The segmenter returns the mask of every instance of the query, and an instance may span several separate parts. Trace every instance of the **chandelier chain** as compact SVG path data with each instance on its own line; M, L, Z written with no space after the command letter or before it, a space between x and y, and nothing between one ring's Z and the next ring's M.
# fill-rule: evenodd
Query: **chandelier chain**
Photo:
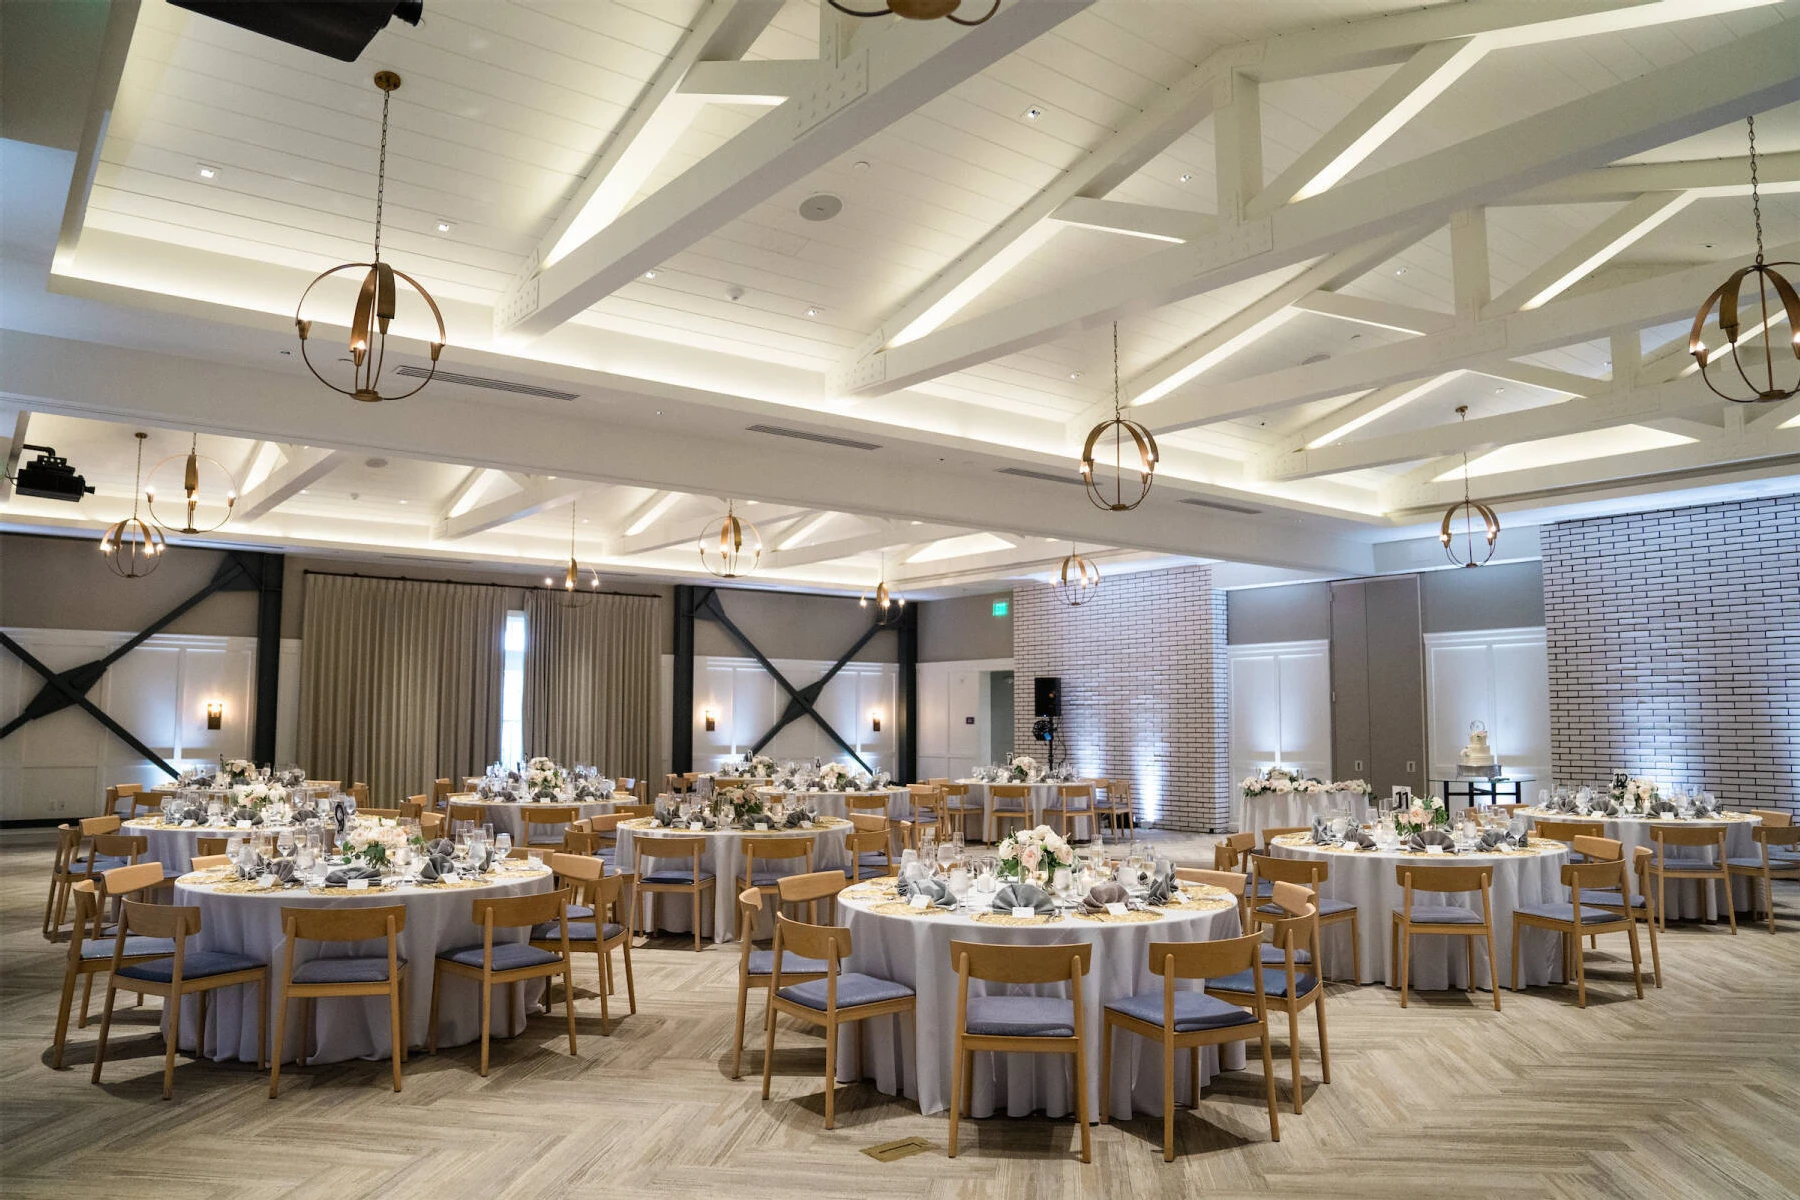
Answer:
M1122 392L1120 378L1120 370L1118 340L1118 326L1115 321L1112 326L1112 350L1113 364L1115 417L1119 416L1122 411Z
M1751 179L1751 194L1757 251L1755 261L1760 267L1764 262L1764 240L1760 202L1757 155L1755 134L1754 115L1747 117L1750 173Z
M374 259L379 263L384 202L385 182L385 166L387 150L391 91L384 90L378 169L378 179L374 233Z

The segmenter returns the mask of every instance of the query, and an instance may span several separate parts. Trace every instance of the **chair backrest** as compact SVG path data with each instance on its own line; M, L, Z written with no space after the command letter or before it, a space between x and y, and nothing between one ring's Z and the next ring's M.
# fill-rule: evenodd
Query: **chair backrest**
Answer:
M638 780L630 777L617 777L612 780L615 793L633 794Z
M541 805L523 807L524 820L528 840L534 827L542 827L553 826L565 828L580 817L579 808L575 806Z
M1768 858L1768 847L1791 846L1800 845L1800 827L1790 826L1772 827L1762 826L1751 829L1751 834L1754 842L1764 847L1764 858Z
M1311 887L1279 880L1272 885L1271 899L1286 915L1269 922L1267 928L1274 945L1283 950L1288 971L1291 976L1298 961L1296 951L1307 950L1317 962L1318 949L1318 931L1316 893Z
M455 823L463 821L472 821L478 824L486 822L486 805L475 803L449 803L448 808L448 819L454 828Z
M565 853L590 856L597 854L601 848L602 835L586 830L571 828L563 832L563 849Z
M749 956L751 952L754 929L763 906L763 893L760 888L750 887L741 891L738 896L738 909L740 920L740 955L742 969L747 973Z
M842 870L814 872L783 877L777 883L780 900L784 903L804 903L827 897L834 897L848 885L849 881Z
M196 854L202 856L209 856L225 854L228 848L229 838L224 836L204 836L196 838Z
M1201 868L1177 867L1174 874L1178 880L1218 887L1232 894L1239 904L1240 926L1246 926L1245 897L1248 886L1248 877L1245 873Z
M1220 870L1233 870L1243 866L1245 857L1256 846L1256 834L1251 831L1229 834L1215 847L1214 868Z
M635 839L637 859L684 859L697 860L706 848L706 838L697 836L676 837L648 837Z
M755 837L742 839L747 870L753 870L755 860L776 861L810 860L814 847L813 839L804 837Z
M447 818L445 813L428 811L419 814L418 818L422 835L429 838L441 835Z
M161 905L139 901L128 900L123 903L118 933L120 946L128 934L177 940L177 961L180 962L180 942L188 936L199 933L201 926L201 912L198 907Z
M626 804L622 805L616 804L614 810L614 814L626 818L636 818L654 815L654 805L648 804Z
M368 804L370 796L368 784L361 782L353 782L349 794L354 798L359 809Z
M1623 860L1623 844L1619 840L1587 835L1578 835L1573 839L1571 847L1574 852L1590 860L1606 862Z
M436 807L453 792L452 778L439 778L434 781L431 796L431 806Z
M914 814L923 809L942 813L947 803L945 795L941 787L934 784L915 784L908 785L909 796Z
M1031 793L1030 785L1021 784L998 784L990 786L990 794L994 799L1021 800L1028 800Z
M410 818L416 818L422 815L432 805L428 796L424 794L416 794L408 797L400 806L404 815Z
M967 797L970 791L969 785L964 783L955 783L946 781L938 785L948 799L959 800Z
M1484 918L1488 915L1487 905L1493 870L1492 864L1474 866L1452 865L1427 865L1403 862L1396 865L1396 880L1404 890L1403 911L1410 917L1413 906L1414 890L1441 893L1482 893Z
M478 926L497 928L529 927L550 922L561 922L572 893L566 887L550 892L510 897L488 898L475 898L472 902L472 921Z
M1272 826L1262 829L1263 846L1268 846L1275 838L1293 834L1310 832L1310 826L1294 826L1276 827Z
M1609 859L1594 859L1584 862L1572 862L1564 864L1561 869L1562 884L1573 889L1573 901L1580 904L1580 895L1583 890L1591 892L1609 888L1619 888L1622 898L1630 896L1626 864L1622 856Z
M1789 827L1793 825L1793 815L1783 810L1757 809L1752 809L1751 814L1759 818L1765 827Z
M773 969L778 972L787 953L828 963L828 996L835 1002L835 978L840 960L852 952L851 930L838 926L824 926L798 921L778 913L776 917Z
M1027 945L967 942L952 940L949 947L951 962L964 980L975 978L993 982L1028 984L1067 981L1077 985L1090 968L1093 946L1087 942Z
M135 864L148 848L148 840L146 836L138 835L102 834L89 839L93 854L97 857L125 858Z
M563 852L550 854L548 863L559 883L569 886L575 894L574 903L587 903L592 908L591 898L596 890L595 886L604 874L604 862L589 855Z
M1197 942L1151 942L1149 949L1148 960L1150 972L1170 980L1220 978L1253 968L1259 959L1262 936L1259 932L1225 940Z
M1570 843L1578 836L1603 837L1605 828L1603 820L1575 819L1554 819L1540 818L1534 822L1532 834L1545 839Z
M215 868L231 866L232 860L228 854L221 852L206 854L197 854L190 859L190 871L210 870Z
M74 859L78 855L82 836L80 826L64 823L57 827L57 842L54 853L53 864L53 872L59 874L67 872Z
M365 807L358 805L357 816L373 819L383 819L398 820L407 815L399 808L383 808Z
M599 814L585 819L588 829L595 834L614 835L618 825L622 820L629 819L625 814L616 812L609 814Z
M109 814L81 819L79 823L80 831L83 837L91 837L96 835L117 833L122 825L122 818L116 814Z
M886 828L872 830L862 830L846 835L845 841L847 851L854 855L873 853L888 854L890 849L890 833Z
M851 794L846 797L846 808L853 822L859 815L871 813L882 814L884 821L890 798L882 792L872 794Z
M1254 873L1258 879L1281 881L1313 889L1329 878L1329 862L1316 859L1293 859L1253 853L1251 860Z
M862 812L852 812L847 816L851 824L857 831L864 833L875 832L888 833L891 827L889 820L886 816Z
M1092 807L1095 793L1094 786L1090 783L1083 783L1061 784L1057 785L1057 793L1060 801L1064 807L1070 807L1070 801L1086 801L1085 807Z
M1657 846L1660 862L1663 846L1697 847L1716 846L1723 852L1726 842L1726 830L1724 826L1715 824L1696 826L1686 826L1652 822L1649 830L1652 841ZM1692 864L1677 864L1684 866Z
M283 906L280 910L281 922L287 937L313 941L352 942L381 939L391 940L405 930L407 910L404 905L371 907L325 908Z

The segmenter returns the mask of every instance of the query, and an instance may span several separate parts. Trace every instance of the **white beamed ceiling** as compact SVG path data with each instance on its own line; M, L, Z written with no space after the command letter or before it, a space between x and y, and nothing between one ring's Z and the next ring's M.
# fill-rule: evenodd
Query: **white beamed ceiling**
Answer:
M118 2L124 67L94 95L38 98L103 111L90 188L68 186L77 155L5 142L8 212L0 320L17 352L55 360L69 339L142 355L144 374L254 370L272 395L301 373L287 316L307 278L369 254L380 99L369 76L390 67L406 80L393 100L382 253L433 291L451 324L446 370L573 392L573 402L432 385L390 426L320 390L325 426L219 395L217 419L75 387L45 368L0 379L0 404L76 464L100 490L80 507L12 497L0 503L0 528L95 530L131 499L132 427L152 427L152 461L180 449L186 427L238 477L311 444L337 453L322 476L214 541L538 565L567 556L572 501L577 554L614 573L692 578L699 525L736 496L770 541L763 578L782 585L856 590L883 573L930 595L1045 574L1070 537L1120 570L1218 556L1331 573L1366 569L1370 546L1424 521L1456 459L1438 448L1457 406L1520 429L1477 447L1511 518L1636 491L1645 505L1678 502L1681 489L1768 485L1800 460L1800 431L1687 394L1613 425L1630 437L1561 420L1601 395L1674 378L1685 355L1614 368L1615 344L1655 354L1686 332L1676 320L1573 330L1569 342L1504 359L1474 345L1432 365L1437 385L1357 426L1342 443L1418 435L1420 455L1311 474L1271 468L1383 397L1313 394L1162 432L1166 469L1152 503L1135 514L1096 517L1078 489L995 474L1007 466L1069 478L1081 433L1111 401L1111 328L1097 319L883 394L834 395L826 377L900 332L906 306L1085 161L1209 62L1257 70L1266 47L1314 46L1257 89L1262 179L1271 182L1394 86L1410 49L1442 37L1429 23L1632 10L1625 27L1493 48L1350 168L1342 187L1734 43L1793 29L1800 0L1395 3L1391 0L1062 0L1067 18L759 199L691 228L680 250L539 338L495 336L492 310L528 272L597 160L718 0L427 0L421 26L390 25L355 64L338 63L153 0ZM1607 231L1636 195L1572 196L1549 187L1538 200L1497 192L1484 209L1488 309L1458 311L1459 259L1449 226L1421 229L1336 285L1345 312L1281 311L1185 387L1256 394L1298 365L1398 352L1421 334L1379 322L1383 313L1466 329L1502 315L1490 303ZM1699 193L1592 259L1558 296L1571 299L1706 263L1738 264L1752 249L1745 197ZM1033 247L946 320L938 332L1019 310L1105 271L1152 271L1171 244L1090 226L1051 223ZM1142 387L1208 349L1207 335L1307 273L1310 259L1126 314L1118 332L1121 375ZM1220 212L1220 125L1242 114L1206 104L1083 197L1206 216ZM760 122L792 121L792 107L682 99L686 108L627 207L654 215L663 188L725 169L733 142ZM818 0L790 0L756 22L745 61L879 54L930 29L820 15ZM1800 97L1757 113L1770 244L1800 241ZM1732 121L1622 159L1635 165L1742 159L1742 124ZM446 536L474 472L483 471L477 507L517 496L520 512L466 537ZM541 462L499 448L478 412L548 432ZM1304 57L1387 28L1424 31L1351 64ZM880 445L867 453L747 433L758 421ZM799 204L820 191L844 201L834 220L806 221ZM403 434L406 419L432 426L415 451ZM1154 427L1164 400L1138 410ZM1186 498L1253 510L1182 506Z

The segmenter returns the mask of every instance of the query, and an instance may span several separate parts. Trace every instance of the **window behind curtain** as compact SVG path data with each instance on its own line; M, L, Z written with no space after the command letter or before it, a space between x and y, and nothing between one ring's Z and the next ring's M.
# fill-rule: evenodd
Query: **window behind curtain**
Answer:
M526 653L528 642L527 614L522 610L510 610L506 613L503 640L503 675L502 679L500 757L503 763L510 765L523 761L523 705Z

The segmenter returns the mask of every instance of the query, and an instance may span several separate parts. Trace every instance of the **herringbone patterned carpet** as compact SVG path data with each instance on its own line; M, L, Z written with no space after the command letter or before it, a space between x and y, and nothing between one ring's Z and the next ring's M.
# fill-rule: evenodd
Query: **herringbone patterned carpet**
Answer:
M1277 1037L1283 1141L1267 1142L1257 1070L1223 1075L1196 1112L1180 1113L1178 1162L1160 1161L1160 1118L1095 1129L1093 1165L1076 1162L1071 1122L996 1118L967 1125L960 1159L945 1158L946 1122L861 1086L840 1092L840 1129L821 1129L822 1045L784 1027L774 1100L761 1102L756 1082L728 1079L736 956L722 947L695 954L674 938L635 954L641 1011L603 1038L592 997L582 1002L580 1057L568 1057L559 1014L496 1046L491 1077L479 1078L472 1046L411 1060L401 1095L390 1092L385 1062L285 1071L282 1099L266 1099L266 1076L244 1067L180 1061L174 1102L160 1100L161 1051L152 1007L124 1013L103 1087L88 1084L95 1030L72 1032L68 1071L46 1065L64 953L38 934L48 848L0 849L0 1192L9 1197L386 1197L593 1196L819 1200L829 1197L1015 1198L1284 1195L1298 1197L1779 1197L1800 1195L1800 888L1782 888L1780 934L1747 924L1737 938L1711 926L1672 927L1663 943L1666 988L1632 1001L1616 954L1597 955L1592 1007L1581 1012L1562 988L1504 995L1504 1013L1459 993L1423 997L1404 1013L1386 988L1333 986L1329 998L1334 1083L1320 1087L1311 1019L1303 1024L1309 1089L1303 1117L1286 1108L1285 1039ZM883 1165L857 1152L864 1146L915 1135L931 1141L933 1151Z

